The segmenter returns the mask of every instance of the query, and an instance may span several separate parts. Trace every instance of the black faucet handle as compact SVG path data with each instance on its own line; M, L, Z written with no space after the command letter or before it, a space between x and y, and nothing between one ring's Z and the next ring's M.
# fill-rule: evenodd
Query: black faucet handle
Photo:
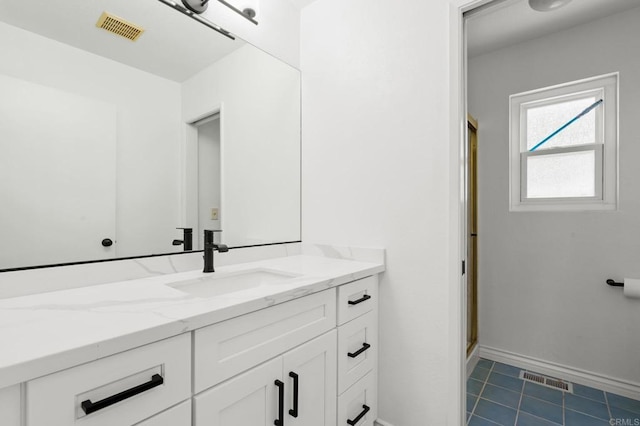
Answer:
M193 232L193 228L185 228L179 227L175 229L182 230L183 230L183 239L180 244L184 244L184 251L191 251L193 247L193 238L192 236ZM174 240L172 245L181 245L176 242L181 240Z
M218 232L222 232L222 230L204 230L204 240L205 244L208 243L213 243L214 241L214 233Z
M228 252L228 247L223 244L214 244L214 232L222 232L222 230L204 230L204 267L203 272L207 273L214 272L213 256L214 250L218 250L220 252Z

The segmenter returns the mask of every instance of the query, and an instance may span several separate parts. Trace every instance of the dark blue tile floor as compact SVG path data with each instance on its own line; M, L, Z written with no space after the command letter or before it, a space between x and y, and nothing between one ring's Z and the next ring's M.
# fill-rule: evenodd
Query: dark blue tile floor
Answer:
M585 386L574 384L573 394L527 382L519 379L520 368L484 359L480 359L477 365L467 381L467 425L472 426L602 426L640 426L640 401Z

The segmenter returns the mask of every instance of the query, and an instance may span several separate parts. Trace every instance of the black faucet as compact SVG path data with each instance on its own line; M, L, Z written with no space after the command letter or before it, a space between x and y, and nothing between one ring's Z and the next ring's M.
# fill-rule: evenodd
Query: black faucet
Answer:
M229 250L227 246L223 244L214 244L214 232L222 232L222 230L204 230L204 266L203 273L209 273L214 272L214 251L216 250L221 253L226 252Z
M186 251L191 251L192 249L192 239L193 229L191 228L175 228L183 230L183 240L176 240L178 239L173 240L172 245L176 246L179 245L184 245L183 250Z

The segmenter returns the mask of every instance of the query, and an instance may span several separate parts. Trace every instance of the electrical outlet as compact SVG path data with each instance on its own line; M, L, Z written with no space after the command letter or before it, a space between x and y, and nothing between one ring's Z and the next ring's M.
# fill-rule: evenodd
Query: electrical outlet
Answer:
M219 209L217 208L212 208L211 211L211 220L218 220L219 216Z

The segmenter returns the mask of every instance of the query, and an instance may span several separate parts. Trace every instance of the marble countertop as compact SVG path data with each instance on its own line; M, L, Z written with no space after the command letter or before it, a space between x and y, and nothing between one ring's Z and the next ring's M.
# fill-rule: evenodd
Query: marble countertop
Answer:
M0 353L0 389L18 383L130 349L316 292L384 271L384 263L349 260L309 255L297 255L219 267L214 274L220 277L240 271L261 268L298 275L275 285L266 285L208 298L200 297L174 289L166 284L212 276L198 270L19 297L0 300L0 339L2 346Z

